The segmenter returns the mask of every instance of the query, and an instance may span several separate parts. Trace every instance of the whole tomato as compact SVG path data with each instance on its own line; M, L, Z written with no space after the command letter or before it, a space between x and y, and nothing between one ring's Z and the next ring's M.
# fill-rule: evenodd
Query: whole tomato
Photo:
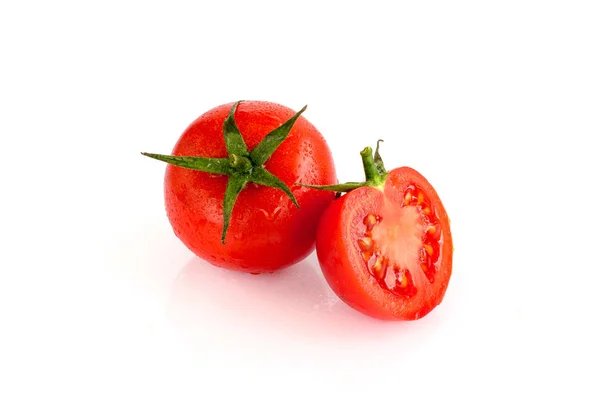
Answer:
M320 187L319 189L348 192L333 202L323 215L318 228L316 249L320 265L326 279L333 290L343 301L360 312L379 319L398 320L412 320L422 318L440 304L446 292L452 271L453 244L448 215L435 189L421 174L407 166L386 171L377 148L374 159L371 148L367 147L361 153L365 169L366 181Z
M336 175L331 152L324 138L314 126L302 116L289 108L275 103L262 101L245 101L221 105L205 113L189 125L177 142L170 156L146 153L142 154L168 163L164 184L164 191L167 216L177 237L196 255L219 267L254 273L270 272L292 265L309 255L314 247L319 218L334 198L334 194L296 185L295 182L323 185L336 183Z

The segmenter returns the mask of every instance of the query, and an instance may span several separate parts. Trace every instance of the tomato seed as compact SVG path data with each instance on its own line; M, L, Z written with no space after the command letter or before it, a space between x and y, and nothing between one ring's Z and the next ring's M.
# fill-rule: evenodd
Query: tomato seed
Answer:
M371 252L367 251L365 251L361 253L364 261L367 262L369 261L372 255Z
M408 280L405 272L403 272L400 279L400 276L399 279L399 286L402 288L406 288L408 285Z
M373 239L372 239L369 237L364 237L358 240L358 244L361 250L365 251L369 251L372 249L373 245Z
M384 257L378 257L373 267L373 272L376 279L381 280L382 280L385 275L387 268L387 260L384 259Z
M377 224L377 220L376 216L372 214L369 214L364 218L363 223L365 224L368 231L372 230L375 225Z
M429 244L424 244L423 247L429 256L432 256L433 254L433 247Z

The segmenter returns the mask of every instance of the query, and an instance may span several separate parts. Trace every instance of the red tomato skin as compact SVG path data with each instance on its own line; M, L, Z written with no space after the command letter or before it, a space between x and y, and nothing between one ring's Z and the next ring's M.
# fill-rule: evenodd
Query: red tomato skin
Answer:
M223 214L222 203L228 177L167 165L165 177L165 204L168 218L177 237L196 255L219 267L253 273L271 272L295 264L309 255L314 248L317 225L321 215L334 199L333 193L297 186L296 182L317 185L337 183L335 169L330 149L319 131L301 115L295 123L288 136L265 164L265 168L284 182L291 189L301 208L296 208L287 195L280 190L249 183L239 196L233 210L225 245L221 243L223 224ZM183 133L172 151L172 155L180 156L227 157L223 134L223 123L229 112L233 103L229 103L217 107L207 112L194 121ZM240 103L235 114L235 121L250 151L271 131L293 116L295 111L279 104L261 101L245 101Z
M332 289L345 303L364 314L381 320L415 320L425 316L442 301L447 288L452 270L452 258L453 246L448 217L439 197L427 180L416 171L408 167L400 167L389 172L383 191L372 187L363 187L352 191L334 201L321 218L318 229L316 247L318 259L325 278ZM357 245L357 227L363 226L363 218L369 214L380 214L385 197L389 200L401 202L403 189L407 184L416 182L427 192L436 208L444 236L442 248L443 257L440 269L437 273L436 283L427 295L422 295L425 291L411 299L404 299L381 287L375 278L368 272Z

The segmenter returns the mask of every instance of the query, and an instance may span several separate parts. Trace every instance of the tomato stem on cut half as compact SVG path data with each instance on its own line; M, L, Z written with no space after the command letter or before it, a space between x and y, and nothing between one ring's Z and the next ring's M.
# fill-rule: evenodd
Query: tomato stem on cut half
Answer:
M338 194L346 192L362 187L367 186L379 188L383 187L387 174L379 150L379 144L384 141L380 139L377 143L375 154L374 157L372 148L368 146L363 149L360 153L362 159L365 176L365 182L349 182L341 184L327 185L306 185L298 182L297 185L320 190L324 190L337 192Z
M300 208L292 192L285 183L265 169L264 165L281 143L285 140L298 117L307 109L306 105L292 117L280 126L269 133L263 139L250 153L235 121L235 112L241 100L232 105L228 115L223 124L223 132L228 158L213 158L189 156L175 156L141 152L142 155L177 166L189 169L229 176L223 200L223 216L224 220L221 241L224 245L232 211L238 196L248 182L254 183L282 190L291 200L296 207Z

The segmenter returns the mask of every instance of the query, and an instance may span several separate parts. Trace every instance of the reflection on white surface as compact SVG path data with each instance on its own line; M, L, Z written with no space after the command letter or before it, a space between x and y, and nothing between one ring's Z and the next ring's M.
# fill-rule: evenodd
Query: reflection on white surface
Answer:
M388 338L396 338L400 341L418 333L423 340L427 335L422 331L426 325L430 331L436 320L435 313L420 321L410 322L394 322L377 320L363 315L352 309L340 300L329 287L321 273L314 252L310 257L294 266L271 274L253 275L231 271L215 267L197 258L190 259L174 282L168 308L168 316L176 328L185 335L200 336L211 336L216 340L222 340L224 335L249 337L260 336L263 341L265 335L276 341L287 341L325 344L333 341L342 345L359 341L362 346Z

